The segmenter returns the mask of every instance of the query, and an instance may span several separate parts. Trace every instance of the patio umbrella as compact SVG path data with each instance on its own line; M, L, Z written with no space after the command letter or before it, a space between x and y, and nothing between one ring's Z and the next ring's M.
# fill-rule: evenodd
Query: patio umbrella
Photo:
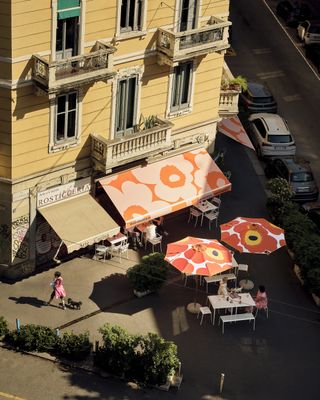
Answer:
M188 311L195 313L199 311L200 306L197 302L198 280L198 276L211 276L232 268L232 257L230 251L218 241L214 240L191 237L188 237L176 242L168 244L165 260L183 273L197 276L196 277L196 291L194 303L190 303L187 307Z
M221 241L229 245L241 253L248 253L269 254L286 245L284 234L284 230L268 221L262 218L252 218L238 217L224 224L220 225L221 233ZM249 285L253 287L253 283Z

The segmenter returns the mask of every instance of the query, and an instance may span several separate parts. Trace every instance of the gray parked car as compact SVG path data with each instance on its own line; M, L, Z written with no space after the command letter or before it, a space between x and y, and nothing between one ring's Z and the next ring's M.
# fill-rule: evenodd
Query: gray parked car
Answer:
M293 200L299 202L314 202L318 199L319 193L319 189L312 172L309 162L303 159L289 158L275 158L268 162L265 168L265 173L268 179L269 178L281 177L288 181L294 193Z
M277 113L277 104L272 94L267 86L263 84L255 82L248 82L248 89L239 94L239 105L240 111L250 113Z

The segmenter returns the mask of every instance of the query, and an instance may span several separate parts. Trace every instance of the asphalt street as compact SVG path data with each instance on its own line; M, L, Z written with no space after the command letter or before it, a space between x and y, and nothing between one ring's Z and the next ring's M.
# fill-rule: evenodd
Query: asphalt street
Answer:
M320 79L310 68L308 64L297 48L288 37L284 30L267 7L263 0L231 0L231 19L233 23L232 46L235 50L236 56L227 57L227 62L234 75L242 75L249 80L264 82L269 86L278 103L278 113L286 119L297 143L297 155L304 157L310 161L317 180L320 185L320 140L319 136L320 116L319 110L320 100Z

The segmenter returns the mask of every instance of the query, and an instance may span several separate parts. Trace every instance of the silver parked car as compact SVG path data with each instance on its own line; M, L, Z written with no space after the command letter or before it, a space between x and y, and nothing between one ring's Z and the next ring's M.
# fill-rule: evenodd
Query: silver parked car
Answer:
M251 139L256 149L259 158L275 156L294 156L296 152L295 142L286 121L280 116L276 114L260 113L258 114L254 114L249 117Z

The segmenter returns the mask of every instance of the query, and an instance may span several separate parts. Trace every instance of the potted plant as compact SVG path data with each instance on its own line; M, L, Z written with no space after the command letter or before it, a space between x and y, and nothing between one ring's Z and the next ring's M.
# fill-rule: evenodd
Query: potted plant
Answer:
M245 78L240 75L238 75L238 76L230 80L225 80L227 79L222 80L221 85L221 89L224 90L235 90L239 91L244 90L242 91L247 91L248 87L247 81L246 78Z
M162 286L166 279L167 275L168 267L168 263L164 259L164 255L160 253L152 253L148 255L143 257L140 263L128 269L127 274L128 279L132 286L135 294L139 297L156 291Z

